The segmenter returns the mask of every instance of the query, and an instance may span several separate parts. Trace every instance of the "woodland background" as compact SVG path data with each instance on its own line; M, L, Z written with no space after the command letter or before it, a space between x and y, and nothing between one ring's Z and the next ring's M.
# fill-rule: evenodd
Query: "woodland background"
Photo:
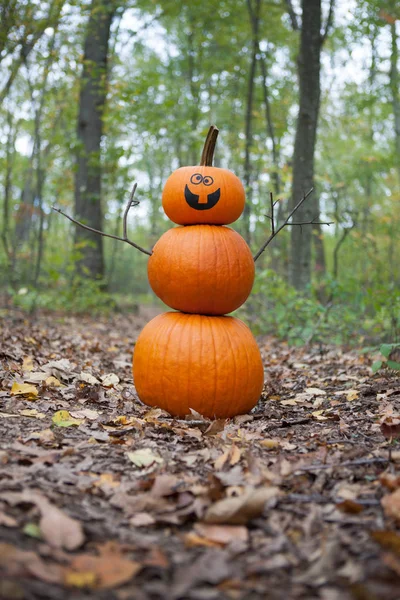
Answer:
M130 211L129 238L148 248L172 225L161 210L161 190L168 175L180 165L197 164L208 127L214 122L220 130L215 163L233 170L245 183L248 209L235 226L255 251L270 235L269 206L271 191L279 202L276 209L279 224L302 195L314 185L314 192L294 220L333 221L332 226L287 227L258 260L254 293L240 313L259 333L272 333L297 344L311 341L367 344L398 341L400 333L399 257L400 243L400 103L399 80L400 9L395 0L342 0L334 1L304 0L302 5L288 0L219 0L218 7L209 0L134 0L2 0L0 7L0 283L2 305L91 313L109 310L130 311L145 303L156 303L146 279L146 257L125 244L85 233L51 209L53 205L97 228L121 236L122 214L134 180L140 205Z

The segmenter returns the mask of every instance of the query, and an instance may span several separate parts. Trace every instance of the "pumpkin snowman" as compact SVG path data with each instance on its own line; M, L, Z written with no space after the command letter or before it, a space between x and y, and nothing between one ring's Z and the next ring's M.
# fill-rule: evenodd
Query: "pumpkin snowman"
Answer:
M74 223L97 234L126 242L150 257L148 263L149 282L156 295L175 311L162 314L151 320L140 333L133 354L133 378L139 398L147 405L160 407L175 416L185 416L192 409L208 418L226 418L245 413L252 409L259 399L263 385L263 365L257 344L248 327L238 319L227 315L245 302L252 288L255 272L254 264L275 236L286 226L311 224L330 225L316 220L295 223L290 220L313 190L308 190L279 227L275 227L274 208L277 203L270 194L270 215L265 215L271 220L272 232L267 240L253 257L245 241L238 233L226 226L238 219L244 209L245 193L240 181L231 171L211 166L219 129L212 125L207 136L199 166L188 166L177 169L167 180L162 195L163 208L168 217L179 226L164 233L152 250L148 251L129 239L127 233L127 218L130 207L139 203L134 201L135 183L123 219L124 237L114 236L92 228L72 218L56 207L52 208Z
M163 208L168 217L180 226L166 231L155 245L148 263L149 282L154 292L166 304L179 312L167 312L156 317L145 326L137 340L133 356L133 377L138 396L145 404L162 408L175 416L185 416L192 409L208 418L225 418L248 412L258 402L263 386L263 365L257 344L249 328L237 318L226 316L244 303L251 291L255 275L254 259L245 241L238 233L226 226L236 220L244 210L245 192L239 179L230 171L211 166L218 132L215 127L211 127L205 143L200 166L179 168L167 179L162 196Z

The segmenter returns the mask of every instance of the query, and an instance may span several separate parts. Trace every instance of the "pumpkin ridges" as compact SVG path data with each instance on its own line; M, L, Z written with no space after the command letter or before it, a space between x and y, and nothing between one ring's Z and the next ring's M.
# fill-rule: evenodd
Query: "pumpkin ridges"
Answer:
M190 406L205 416L225 418L246 412L257 402L263 381L262 363L256 342L249 329L237 319L232 317L209 317L170 312L160 315L147 324L138 339L134 354L133 368L138 393L143 402L151 406L155 405L170 411L175 415L188 414ZM150 347L155 348L151 352L151 359L147 365L146 357ZM249 348L252 359L249 364L247 356ZM231 378L235 367L235 383ZM252 380L254 385L247 385Z
M251 290L254 279L254 262L249 248L241 236L231 228L208 225L198 225L189 227L179 227L167 231L156 244L148 265L149 282L154 292L171 308L195 314L209 314L219 315L228 313L239 307L246 299ZM164 266L166 262L170 263L168 270Z

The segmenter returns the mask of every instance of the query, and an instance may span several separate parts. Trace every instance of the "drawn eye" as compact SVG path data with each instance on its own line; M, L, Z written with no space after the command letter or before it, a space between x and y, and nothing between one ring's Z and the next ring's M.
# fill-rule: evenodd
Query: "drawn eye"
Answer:
M192 184L196 185L200 184L203 180L202 174L196 173L191 176L190 181Z
M213 184L214 182L213 178L210 176L205 176L203 180L203 182L205 186L209 186Z

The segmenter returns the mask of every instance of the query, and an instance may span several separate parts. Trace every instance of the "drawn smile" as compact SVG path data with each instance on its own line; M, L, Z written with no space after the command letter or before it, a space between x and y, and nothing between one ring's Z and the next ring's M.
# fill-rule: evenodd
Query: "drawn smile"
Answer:
M220 198L220 188L214 192L207 195L207 202L199 202L200 196L191 192L188 186L186 184L184 193L186 201L190 207L196 210L207 210L212 208L216 205Z

